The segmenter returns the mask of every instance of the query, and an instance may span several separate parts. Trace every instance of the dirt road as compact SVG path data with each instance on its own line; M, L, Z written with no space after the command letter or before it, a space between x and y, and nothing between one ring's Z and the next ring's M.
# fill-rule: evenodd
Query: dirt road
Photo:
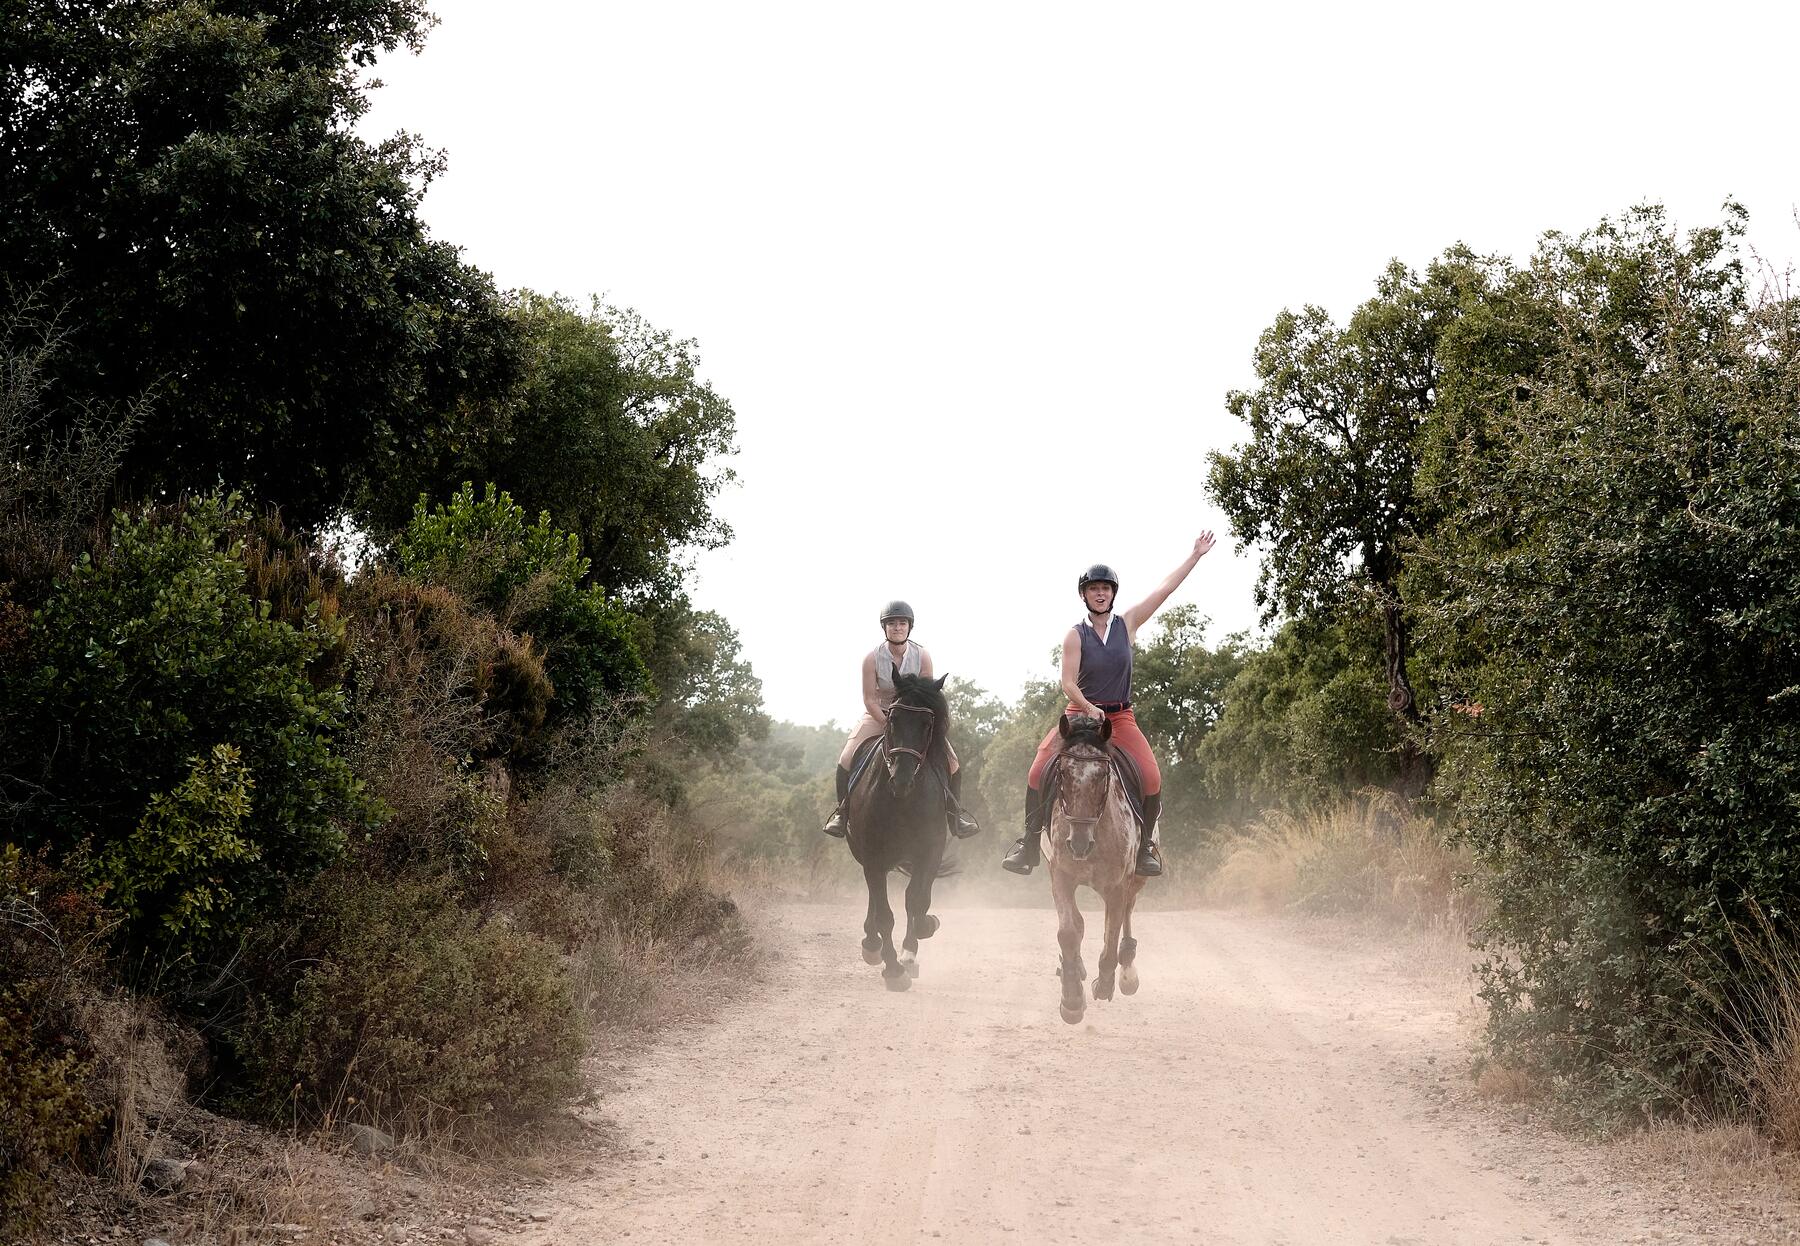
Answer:
M709 1024L680 1029L624 1064L597 1114L616 1123L624 1150L584 1182L544 1191L550 1219L523 1239L543 1246L598 1242L850 1242L1559 1243L1728 1241L1692 1202L1619 1170L1603 1150L1523 1127L1468 1101L1468 1030L1453 987L1392 945L1344 944L1257 920L1193 910L1139 914L1141 992L1091 1007L1077 1026L1058 1019L1051 911L945 907L942 933L921 948L921 977L906 993L890 993L858 955L861 910L840 906L791 906L766 914L767 983Z

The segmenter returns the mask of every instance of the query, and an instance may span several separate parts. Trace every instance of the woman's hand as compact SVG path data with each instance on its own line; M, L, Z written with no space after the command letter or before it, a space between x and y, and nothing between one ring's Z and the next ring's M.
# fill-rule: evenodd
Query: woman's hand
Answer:
M1204 556L1215 545L1215 538L1211 530L1206 530L1194 541L1193 554L1196 559Z

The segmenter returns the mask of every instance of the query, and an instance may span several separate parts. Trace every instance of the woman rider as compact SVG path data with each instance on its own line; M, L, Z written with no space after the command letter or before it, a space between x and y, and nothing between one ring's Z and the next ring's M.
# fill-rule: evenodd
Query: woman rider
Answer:
M837 807L822 830L829 835L842 838L847 834L845 815L851 764L863 743L885 731L888 709L896 700L895 674L933 676L932 660L927 650L909 637L915 621L914 611L905 601L894 600L883 609L880 620L886 638L863 660L861 677L864 712L841 753L836 770ZM961 839L977 833L979 826L961 807L959 762L948 740L944 741L948 764L946 809L950 830Z
M1156 877L1163 869L1152 838L1160 808L1160 770L1131 710L1132 645L1140 628L1181 584L1215 542L1209 530L1196 539L1190 556L1141 602L1115 615L1113 609L1119 579L1109 566L1097 564L1080 575L1077 588L1087 610L1086 617L1068 631L1064 639L1061 663L1061 685L1070 702L1065 714L1105 718L1111 725L1110 741L1131 757L1140 771L1146 833L1140 840L1135 872ZM1028 775L1025 832L1001 863L1009 871L1027 875L1039 863L1042 826L1042 781L1045 770L1060 747L1060 731L1053 727L1042 741Z

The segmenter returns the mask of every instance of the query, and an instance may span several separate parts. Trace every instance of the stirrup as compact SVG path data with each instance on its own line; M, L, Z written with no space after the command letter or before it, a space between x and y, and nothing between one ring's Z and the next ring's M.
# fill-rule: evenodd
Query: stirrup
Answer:
M956 838L965 839L977 834L981 829L978 823L964 811L958 810L950 816L950 828L952 833Z
M1163 872L1163 867L1157 847L1153 839L1147 835L1138 849L1135 872L1138 877L1159 877Z
M847 828L842 807L834 811L830 819L821 829L823 833L836 838L847 838Z
M1041 850L1038 840L1039 833L1027 832L1015 845L1002 861L1002 868L1015 874L1028 875L1041 861Z

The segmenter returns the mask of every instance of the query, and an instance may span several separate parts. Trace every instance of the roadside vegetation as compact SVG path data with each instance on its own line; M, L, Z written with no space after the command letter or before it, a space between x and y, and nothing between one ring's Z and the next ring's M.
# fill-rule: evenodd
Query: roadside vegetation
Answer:
M732 407L700 378L696 348L620 309L494 286L419 222L418 203L439 159L405 137L374 146L354 136L368 64L419 40L430 19L412 0L288 9L127 1L92 7L29 2L6 9L0 235L0 1057L0 1223L9 1242L39 1223L72 1180L174 1189L202 1119L236 1118L375 1145L467 1150L531 1134L585 1093L580 1062L596 1035L655 1014L659 978L672 966L741 963L751 952L734 904L711 886L708 838L686 810L685 774L764 732L759 685L725 619L692 607L683 588L689 554L730 539L712 509L736 444ZM208 1202L223 1231L242 1216Z

